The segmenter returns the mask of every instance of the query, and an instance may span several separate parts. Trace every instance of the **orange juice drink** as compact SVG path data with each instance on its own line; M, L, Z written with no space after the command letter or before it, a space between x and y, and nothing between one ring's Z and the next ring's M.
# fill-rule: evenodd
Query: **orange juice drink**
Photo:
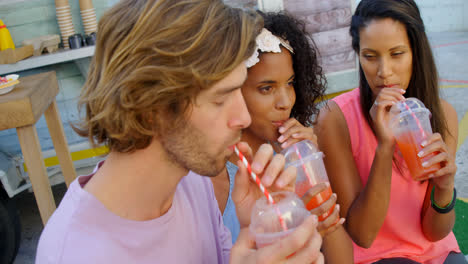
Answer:
M318 150L314 143L308 140L303 140L289 147L281 152L285 155L286 163L286 167L293 166L297 169L295 192L299 197L303 197L309 189L318 184L324 182L329 182L323 161L323 153ZM307 202L306 207L309 210L316 208L329 199L333 193L331 187L328 187L327 189L314 196L311 200ZM319 216L318 215L319 221L323 221L333 212L335 205L333 205L327 212Z
M414 180L419 181L428 179L429 175L441 169L440 163L433 165L429 167L423 167L422 163L428 160L438 153L432 153L422 158L420 158L417 154L421 151L422 147L415 141L413 136L408 132L405 134L400 135L397 141L398 146L401 152L409 170Z
M432 130L430 120L430 112L418 98L408 98L404 101L401 101L394 104L390 110L391 115L393 115L390 121L390 126L395 137L398 146L402 154L409 171L415 181L419 181L428 179L430 175L441 168L441 164L436 164L426 168L421 165L427 161L438 153L432 153L421 158L417 155L423 148L420 144L432 135Z
M308 210L311 210L316 208L329 199L333 193L331 187L329 187L317 195L316 195L305 205ZM296 183L295 191L298 196L302 197L311 187L309 183L307 182L303 182L299 183ZM319 221L323 221L325 219L333 212L335 205L333 205L327 212L319 216Z

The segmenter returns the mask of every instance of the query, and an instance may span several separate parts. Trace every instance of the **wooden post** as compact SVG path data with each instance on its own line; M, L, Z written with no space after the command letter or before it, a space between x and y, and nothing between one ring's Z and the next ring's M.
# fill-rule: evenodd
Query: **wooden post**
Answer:
M67 187L69 186L72 181L76 178L76 173L70 153L61 120L60 120L55 99L53 101L44 113L45 118L48 126L49 132L53 142L54 146L62 171Z
M16 128L24 159L28 169L29 176L39 210L44 226L56 208L54 198L51 190L47 172L44 163L40 145L35 125L27 125L27 126Z

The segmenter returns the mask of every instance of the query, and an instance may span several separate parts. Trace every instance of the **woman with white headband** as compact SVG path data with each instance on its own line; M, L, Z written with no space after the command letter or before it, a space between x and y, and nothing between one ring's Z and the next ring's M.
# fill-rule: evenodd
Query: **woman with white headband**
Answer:
M304 23L284 13L268 13L263 15L265 27L256 39L257 47L256 52L245 62L248 69L248 76L241 89L252 119L251 125L243 131L241 141L247 142L255 154L262 144L269 142L277 153L295 143L305 139L311 140L316 143L317 139L312 128L307 126L312 125L311 117L319 111L316 104L316 100L321 98L325 92L326 81L321 68L318 63L318 53L313 42L306 32ZM325 257L326 263L352 263L353 259L351 240L342 226L344 219L339 219L339 204L331 215L319 224L318 228L323 238L322 251ZM224 223L231 231L233 242L235 242L240 230L240 223L246 223L251 219L238 219L233 199L236 200L236 192L233 192L234 178L237 171L237 157L233 155L226 165L226 170L212 180L217 200L222 213ZM317 215L329 210L336 201L336 195L332 195L330 199L310 212ZM324 190L327 186L319 184L310 190L302 199L306 202L312 197Z

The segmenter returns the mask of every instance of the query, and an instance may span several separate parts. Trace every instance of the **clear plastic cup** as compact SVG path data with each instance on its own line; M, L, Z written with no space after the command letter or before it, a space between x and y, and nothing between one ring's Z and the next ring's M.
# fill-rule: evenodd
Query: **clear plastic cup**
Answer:
M265 197L257 200L251 215L251 222L249 228L251 233L255 238L257 248L261 248L268 245L272 244L291 233L297 227L304 222L307 217L311 215L309 211L304 206L303 202L292 192L277 192L271 194L276 204L270 204ZM284 230L280 222L280 217L281 217L288 230Z
M295 192L299 197L303 197L308 190L317 184L324 182L329 182L325 167L323 161L323 154L313 142L309 140L304 140L288 147L281 152L285 157L286 161L285 168L292 166L296 167L297 171L296 183L295 188ZM333 192L330 186L328 188L315 196L306 204L306 209L311 210L319 206L330 198ZM323 221L325 219L333 212L335 205L333 205L327 212L319 216L319 221Z
M440 163L426 168L421 164L439 153L433 153L422 158L417 155L422 149L421 143L428 138L432 134L432 130L430 122L431 113L424 105L421 101L416 98L408 98L404 101L397 102L390 110L392 117L390 121L390 126L395 137L398 146L408 168L414 180L419 181L428 179L430 175L440 169L441 167Z

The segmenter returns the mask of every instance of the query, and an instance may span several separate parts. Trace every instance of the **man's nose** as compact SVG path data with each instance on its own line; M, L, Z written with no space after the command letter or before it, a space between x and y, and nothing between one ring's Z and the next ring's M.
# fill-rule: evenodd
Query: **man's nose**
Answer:
M242 94L240 89L239 89L234 93L236 93L236 97L235 102L232 109L231 108L232 117L229 121L229 127L232 128L242 129L246 128L250 125L252 120L247 108L245 100Z

